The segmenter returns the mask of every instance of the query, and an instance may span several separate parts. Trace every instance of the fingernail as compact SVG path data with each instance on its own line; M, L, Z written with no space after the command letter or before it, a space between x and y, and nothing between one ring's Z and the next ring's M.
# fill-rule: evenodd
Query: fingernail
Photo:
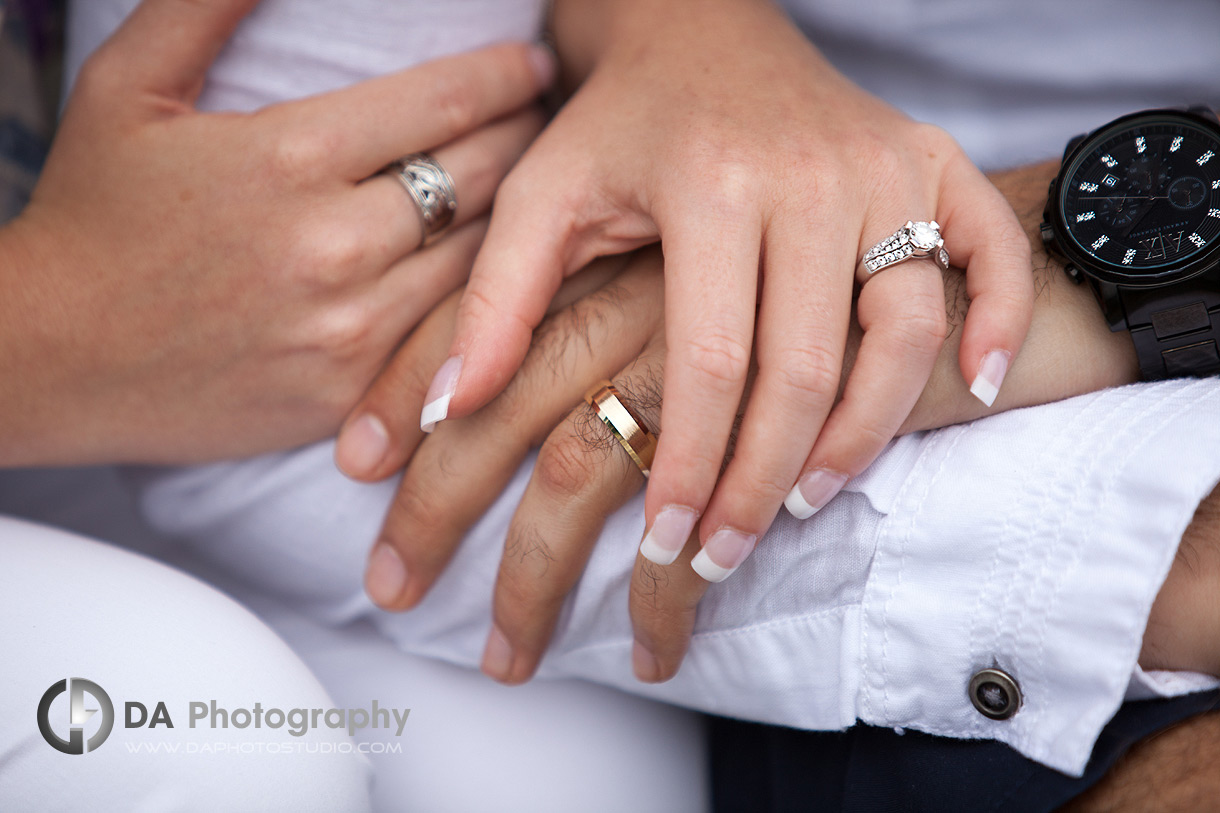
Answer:
M335 452L336 464L343 473L349 476L368 476L374 474L378 466L388 452L389 446L389 436L385 426L379 419L367 413L344 428L339 436Z
M547 88L552 84L557 73L557 60L554 50L544 44L535 44L530 48L529 60L534 71L540 87Z
M710 582L721 582L734 572L745 560L753 550L757 537L730 529L722 529L712 535L702 549L692 561L692 567L701 577Z
M372 600L379 606L389 606L397 601L406 584L407 576L406 567L397 551L389 543L381 542L374 547L369 559L365 576L365 589Z
M481 670L487 675L498 681L506 681L510 675L514 655L511 645L498 627L493 624L492 628L487 640L481 666Z
M815 469L800 479L786 497L784 504L788 511L798 519L807 519L819 511L839 493L848 479L845 475L821 469Z
M649 683L656 683L660 678L660 667L657 658L643 645L638 640L633 643L632 657L633 671L638 680Z
M431 434L437 423L446 419L450 402L456 390L462 367L462 359L459 355L448 359L437 372L428 390L421 416L421 430Z
M672 564L683 549L698 518L698 513L684 506L670 505L661 509L639 547L640 553L648 560L663 566Z
M995 401L1008 369L1010 358L1009 353L999 350L993 350L985 355L980 365L979 370L970 388L970 392L983 403L990 408Z

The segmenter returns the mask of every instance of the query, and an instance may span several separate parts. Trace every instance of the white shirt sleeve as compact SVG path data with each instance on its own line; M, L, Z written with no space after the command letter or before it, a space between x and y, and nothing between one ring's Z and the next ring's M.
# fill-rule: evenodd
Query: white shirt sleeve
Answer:
M1213 378L1116 389L1033 410L1021 410L931 435L902 489L883 496L885 512L863 601L858 716L866 722L914 728L948 736L998 739L1045 764L1071 774L1081 774L1097 735L1130 690L1133 697L1173 695L1218 685L1214 679L1179 673L1143 673L1136 664L1149 612L1198 503L1220 479L1220 386ZM1012 719L997 722L975 712L965 693L971 674L994 665L1009 673L1021 686L1025 704Z
M807 729L841 729L860 721L950 736L1001 740L1039 762L1073 775L1082 772L1098 733L1131 689L1133 697L1178 694L1218 685L1206 676L1139 672L1136 663L1149 610L1197 504L1220 478L1220 383L1213 378L1126 387L900 439L823 511L802 523L784 513L733 578L712 587L702 603L690 652L677 678L659 686L639 684L631 675L627 583L643 528L642 496L612 515L562 616L539 676L583 678L706 711ZM402 650L477 667L489 625L490 600L506 528L529 477L532 459L525 462L508 489L466 537L454 559L421 606L402 616L376 611L360 591L363 562L396 484L357 485L334 471L329 443L292 453L147 477L143 505L153 524L187 542L197 558L334 624L367 616ZM966 693L971 675L995 665L1017 680L1025 702L1013 718L996 722L976 712Z

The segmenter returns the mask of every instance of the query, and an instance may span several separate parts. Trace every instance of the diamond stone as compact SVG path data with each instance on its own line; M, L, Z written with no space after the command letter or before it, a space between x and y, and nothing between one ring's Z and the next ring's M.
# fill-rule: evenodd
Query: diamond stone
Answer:
M917 248L921 250L928 251L935 247L939 239L939 233L929 222L914 222L909 230L909 234L912 244Z

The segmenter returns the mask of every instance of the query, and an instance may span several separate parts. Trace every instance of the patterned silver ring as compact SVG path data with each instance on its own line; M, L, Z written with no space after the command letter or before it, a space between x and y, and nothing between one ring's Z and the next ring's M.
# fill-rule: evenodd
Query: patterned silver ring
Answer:
M414 202L421 224L421 247L434 242L453 222L457 206L457 198L452 177L432 156L425 153L416 153L405 157L392 165L388 172L392 172Z
M908 221L904 226L872 247L864 256L862 261L865 274L861 282L865 282L879 272L889 267L913 258L933 258L943 271L949 268L949 255L945 248L939 225L934 221Z

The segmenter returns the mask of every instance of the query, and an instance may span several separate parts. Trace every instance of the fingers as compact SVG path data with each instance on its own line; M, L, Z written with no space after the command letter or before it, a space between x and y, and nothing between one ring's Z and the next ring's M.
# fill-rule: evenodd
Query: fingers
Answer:
M579 402L589 385L613 372L637 354L652 325L661 318L658 274L636 267L623 273L616 281L549 319L541 329L524 367L502 395L478 413L447 425L418 449L408 467L370 563L366 585L375 602L392 610L414 606L432 585L465 532L500 495L526 455ZM403 575L395 584L381 577L380 571ZM640 307L621 308L618 302L638 298ZM397 558L398 566L386 565L391 555Z
M959 155L946 166L942 181L939 213L946 245L954 265L966 268L967 292L971 300L963 329L959 360L964 381L971 382L971 392L989 407L994 403L1010 363L1023 343L1032 318L1034 295L1032 263L1028 239L1011 207L999 192L964 155Z
M429 432L440 422L450 417L470 414L501 392L525 358L532 334L565 275L561 257L571 229L564 213L543 195L552 190L540 190L539 195L525 196L528 205L505 204L502 188L485 243L476 261L462 301L451 354L435 375L419 420L422 428Z
M338 468L349 477L366 480L382 480L402 467L400 461L410 458L424 434L401 425L393 420L399 411L411 411L420 401L427 384L421 371L428 369L442 358L452 333L452 319L460 296L455 293L432 311L391 358L344 423L335 448L335 461ZM459 233L425 253L453 250L458 244Z
M858 319L865 333L841 400L832 410L785 505L797 519L806 519L825 506L841 489L847 480L861 473L885 448L915 405L935 365L947 331L942 274L931 260L915 260L887 269L863 285L858 304Z
M438 284L431 276L451 275L455 285L463 282L472 257L482 242L486 221L481 220L462 228L439 243L399 261L374 292L379 301L398 303L393 324L401 336L405 331L401 325L419 324L348 416L340 432L336 450L336 463L342 472L353 479L368 481L381 480L401 470L424 436L417 419L429 381L429 373L441 363L451 341L460 295L456 293L436 308L422 292ZM627 259L615 256L595 262L568 281L555 298L553 310L558 312L607 284L622 271Z
M853 280L843 272L855 262L856 239L826 216L790 216L771 223L765 243L766 269L757 339L758 374L753 384L732 459L721 478L701 523L704 548L693 564L704 578L719 582L739 566L772 521L801 470L837 395L850 313ZM810 234L823 236L815 241Z
M493 599L493 625L482 661L483 672L504 683L522 683L533 674L547 647L565 599L582 573L607 516L627 502L646 483L641 471L587 404L581 404L551 433L541 449L531 480L510 526ZM664 358L664 340L658 335L632 364L610 377L619 391L619 399L634 412L647 431L655 431Z
M192 103L201 90L206 72L239 23L257 4L259 0L144 0L97 54L93 64L108 64L130 91L140 91Z
M666 395L659 444L646 499L646 516L649 526L642 548L659 561L678 554L694 521L704 510L720 472L745 385L750 360L762 224L740 218L740 213L755 207L735 207L733 213L670 226L666 233L675 235L665 243L666 269L666 334L669 351L664 390ZM739 548L753 543L739 534L723 541ZM705 525L707 533L720 531Z
M452 177L458 201L453 226L458 227L488 212L497 187L542 127L544 119L540 111L531 108L480 129L432 152L433 156ZM394 260L420 247L424 238L418 207L397 179L386 173L379 173L357 185L345 210L350 229L360 242L377 253L368 266L380 273Z
M371 79L341 90L268 109L267 113L291 119L288 131L300 133L299 140L288 147L309 157L315 154L327 155L352 182L369 177L396 159L413 152L431 150L526 105L551 83L555 71L554 58L546 48L522 44L504 44L430 62L398 73Z
M668 565L659 565L641 555L637 557L632 575L629 597L629 607L634 633L632 659L633 671L639 680L650 683L663 682L676 674L688 649L696 618L697 606L710 584L692 568L692 562L701 549L697 533L692 533L678 558Z

